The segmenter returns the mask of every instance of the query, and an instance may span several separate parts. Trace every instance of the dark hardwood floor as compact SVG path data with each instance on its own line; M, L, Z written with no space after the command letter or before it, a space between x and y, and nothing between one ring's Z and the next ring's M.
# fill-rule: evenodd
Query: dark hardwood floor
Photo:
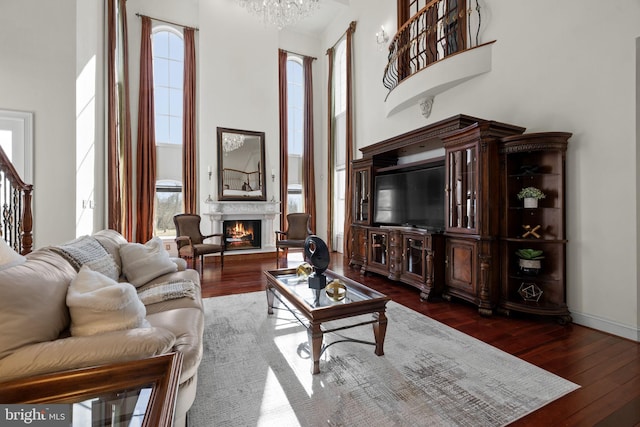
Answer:
M575 324L560 325L555 320L522 315L481 317L475 307L461 301L421 302L416 289L374 274L361 277L359 269L351 268L341 254L334 254L329 268L390 296L395 301L502 350L578 384L582 387L512 424L514 426L640 426L640 344ZM275 269L275 255L256 257L235 255L226 255L224 269L220 268L218 259L206 262L202 273L202 296L211 297L263 290L266 282L263 271ZM289 266L294 267L300 263L300 254L289 253Z

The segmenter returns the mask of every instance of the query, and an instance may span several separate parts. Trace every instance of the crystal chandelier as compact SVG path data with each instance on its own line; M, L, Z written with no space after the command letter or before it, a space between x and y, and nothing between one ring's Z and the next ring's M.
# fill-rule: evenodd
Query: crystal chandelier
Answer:
M319 0L238 0L239 4L250 12L262 18L263 22L275 25L280 29L292 24L310 15L319 5Z
M244 134L233 134L223 133L222 143L223 151L226 153L233 151L243 146L245 138Z

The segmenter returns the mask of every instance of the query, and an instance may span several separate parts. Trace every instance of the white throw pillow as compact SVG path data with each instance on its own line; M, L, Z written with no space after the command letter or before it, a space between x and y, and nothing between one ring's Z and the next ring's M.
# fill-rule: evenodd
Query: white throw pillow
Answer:
M158 277L165 274L177 271L177 265L172 261L168 252L164 247L162 240L158 237L154 237L145 244L135 243L129 243L123 244L120 248L120 254L123 272L130 283L137 287L141 286Z
M68 289L66 300L71 316L71 334L75 336L87 336L112 331L151 326L146 319L146 308L138 297L136 288L128 283L117 282L101 273L92 270L87 266L83 266L77 275L71 282Z
M4 239L0 238L0 271L24 263L27 258L19 254L12 248L9 245Z

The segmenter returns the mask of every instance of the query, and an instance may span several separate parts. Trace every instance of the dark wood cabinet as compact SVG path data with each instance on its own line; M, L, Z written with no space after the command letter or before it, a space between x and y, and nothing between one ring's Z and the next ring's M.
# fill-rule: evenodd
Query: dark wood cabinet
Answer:
M362 267L366 263L367 257L367 250L368 228L364 226L353 224L351 232L352 244L351 248L352 251L350 259L350 265L356 265Z
M500 237L502 260L500 309L508 314L511 310L536 314L557 316L561 322L572 321L566 303L566 261L565 168L567 143L572 134L561 132L527 134L501 139L500 146L501 190L504 219L501 224ZM540 269L529 270L521 268L517 252L520 248L541 251ZM518 198L518 192L527 187L539 188L546 196L539 200L537 208L524 207L523 201Z
M447 238L446 251L444 297L449 299L454 296L471 302L478 305L480 314L491 315L498 301L500 270L500 256L497 244L497 239L499 232L499 192L498 141L505 136L521 134L525 128L492 121L476 123L460 130L451 132L442 137L445 150L446 180L446 225L445 234Z
M366 270L378 273L387 276L389 275L390 268L389 237L389 231L379 228L373 227L368 229L368 240L367 238L368 251L367 262L365 266Z
M421 291L420 298L424 300L433 300L441 296L442 288L444 281L444 266L442 262L436 262L436 259L440 260L444 254L444 238L442 234L435 234L418 230L399 230L397 233L401 241L400 272L400 281L412 285Z
M505 313L520 311L536 314L558 316L561 321L571 321L566 304L566 285L565 164L567 140L572 134L559 132L525 134L525 127L459 115L363 148L363 158L352 162L354 190L352 196L354 216L351 233L352 242L351 265L360 266L362 273L374 272L418 288L422 299L433 300L442 295L445 299L459 298L475 304L482 315L491 315L497 309ZM424 168L437 157L426 155L427 160L407 161L443 149L445 173L444 230L440 232L405 226L381 226L375 223L376 176L394 171ZM542 267L538 275L522 269L516 252L522 248L543 251ZM525 208L517 194L525 187L537 187L547 194L537 208Z

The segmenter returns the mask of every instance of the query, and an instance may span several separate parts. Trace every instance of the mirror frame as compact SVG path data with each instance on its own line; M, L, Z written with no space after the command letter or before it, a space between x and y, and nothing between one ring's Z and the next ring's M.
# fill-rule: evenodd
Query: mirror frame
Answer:
M219 127L217 127L218 179L218 200L235 201L244 201L249 200L262 201L266 201L266 182L265 159L265 132L243 130ZM258 178L262 184L259 195L258 190L252 191L246 191L247 194L241 194L245 191L241 189L236 189L237 194L223 194L229 183L225 183L224 171L225 167L225 157L228 157L233 151L229 153L224 153L223 146L223 133L241 134L250 137L258 137L259 149L260 153L254 153L259 156L260 162L258 166L258 171L246 171L246 173L258 173Z

